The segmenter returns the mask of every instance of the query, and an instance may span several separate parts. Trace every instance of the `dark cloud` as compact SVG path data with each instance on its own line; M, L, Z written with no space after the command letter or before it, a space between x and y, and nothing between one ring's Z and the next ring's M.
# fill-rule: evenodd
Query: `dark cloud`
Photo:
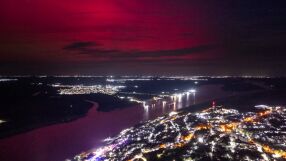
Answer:
M63 48L64 49L70 51L77 51L74 53L79 54L83 54L91 56L97 58L108 58L110 62L111 61L126 60L133 60L143 58L148 58L148 60L150 60L162 57L171 57L168 59L176 59L176 57L185 56L201 53L214 49L218 46L210 44L202 45L186 48L176 49L170 50L166 50L144 51L127 51L129 52L124 51L109 49L105 49L97 43L95 42L75 42L70 44Z
M89 54L96 56L109 56L107 55L108 53L111 57L114 53L116 53L120 52L116 50L111 50L103 49L101 45L99 43L95 42L81 41L83 42L74 42L70 44L66 45L68 46L63 47L63 49L78 54L82 54L91 55ZM111 53L113 53L113 54L109 54Z
M139 56L158 57L163 56L179 56L188 55L196 53L199 53L211 50L217 47L214 45L199 45L201 46L196 46L188 48L177 49L171 50L162 50L152 51L142 52L138 52L132 55L136 57Z
M94 42L74 42L68 45L63 48L65 50L83 50L83 49L91 47L95 47L99 45L100 44L98 44Z

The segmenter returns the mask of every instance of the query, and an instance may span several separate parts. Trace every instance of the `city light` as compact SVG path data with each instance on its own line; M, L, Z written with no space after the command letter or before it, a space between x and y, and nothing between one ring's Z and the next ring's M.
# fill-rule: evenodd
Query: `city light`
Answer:
M0 119L0 124L5 123L7 121L1 120Z
M6 82L13 81L17 81L19 79L0 79L0 82Z
M195 89L191 89L190 91L189 89L189 92L194 93L196 93L196 90Z
M115 95L121 89L126 87L124 86L119 86L105 85L107 86L97 85L88 86L82 85L66 85L54 84L51 86L59 88L58 91L60 95L80 95L85 94L100 93L110 95Z
M179 114L177 112L173 111L169 113L169 116L173 116Z
M194 159L203 157L207 159L222 160L227 160L235 158L243 158L246 160L276 160L276 158L281 160L286 159L286 150L277 145L286 145L286 132L278 129L286 126L285 122L281 122L283 125L274 130L269 120L277 119L277 115L286 120L286 108L269 107L270 109L253 113L241 113L236 110L217 107L211 107L201 112L192 113L184 112L179 112L172 111L168 115L152 120L147 121L139 127L126 129L114 138L108 138L109 144L91 153L84 153L75 157L79 160L85 160L89 161L88 156L99 157L103 160L148 160L153 157L167 160L179 156L185 161L192 157ZM224 151L223 155L218 151ZM203 154L200 150L204 150ZM159 128L160 126L160 130L155 130ZM211 148L206 148L206 146Z

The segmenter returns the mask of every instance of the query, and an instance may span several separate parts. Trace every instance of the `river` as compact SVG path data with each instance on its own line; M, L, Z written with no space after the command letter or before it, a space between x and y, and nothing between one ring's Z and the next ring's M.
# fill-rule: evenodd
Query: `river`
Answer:
M96 110L98 104L96 104L91 108L86 116L68 123L62 123L40 128L24 133L12 136L8 138L0 139L0 161L62 161L68 158L70 158L80 153L97 147L103 144L102 139L115 135L124 129L135 125L141 122L161 116L171 111L181 109L189 106L195 103L199 103L221 97L231 96L233 93L222 91L221 86L215 85L208 85L198 88L196 94L192 93L183 95L178 95L169 99L153 101L148 101L143 105L139 105L131 107L119 109L109 112L100 112Z

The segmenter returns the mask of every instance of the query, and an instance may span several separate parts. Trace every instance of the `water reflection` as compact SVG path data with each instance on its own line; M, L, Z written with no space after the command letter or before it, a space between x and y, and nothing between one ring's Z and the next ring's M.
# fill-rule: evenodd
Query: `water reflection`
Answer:
M201 103L208 100L212 100L216 97L223 97L232 95L232 93L223 91L220 86L214 85L208 85L198 88L199 92L193 93L189 91L181 95L181 99L176 98L175 95L161 99L147 101L141 105L132 107L119 109L109 112L98 112L94 106L86 116L71 122L53 125L41 128L0 140L0 160L5 160L22 161L62 161L67 158L69 158L84 151L88 151L92 148L97 148L103 144L102 140L110 136L113 136L117 134L123 129L133 126L143 121L156 118L171 111L183 108L195 104ZM177 102L179 99L182 103Z
M142 107L143 105L144 111L144 120L149 120L150 118L150 114L154 113L155 111L159 111L164 114L165 113L167 112L179 110L185 107L187 107L196 103L196 98L195 100L196 95L196 91L194 90L190 90L190 91L173 95L169 97L160 98L162 99L155 98L151 100L143 102Z

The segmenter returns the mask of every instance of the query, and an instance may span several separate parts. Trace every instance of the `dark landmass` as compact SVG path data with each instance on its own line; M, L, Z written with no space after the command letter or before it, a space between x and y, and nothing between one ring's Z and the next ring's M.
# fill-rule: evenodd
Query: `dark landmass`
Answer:
M213 97L216 102L225 106L236 107L239 111L247 110L257 104L280 105L286 105L286 78L213 78L203 77L199 80L169 79L154 77L149 80L125 80L119 77L111 78L114 79L121 79L125 81L106 82L108 77L6 77L8 78L17 79L17 81L6 81L0 82L0 95L1 99L0 114L0 120L7 121L0 126L0 138L2 138L52 124L69 122L79 118L84 117L92 106L92 101L99 104L97 111L108 112L116 109L130 107L134 104L125 99L120 99L117 97L99 93L95 94L71 95L59 95L56 87L52 87L51 84L78 85L89 85L100 84L105 85L109 84L126 86L118 94L126 97L131 96L143 100L147 100L159 94L163 91L170 94L193 88L198 88L205 85L223 85L222 90L229 91L236 93L234 96L223 98L217 95ZM192 106L188 110L194 111L210 105L212 100ZM133 92L145 94L133 94Z
M0 138L2 138L41 127L53 124L69 122L82 117L86 115L89 110L93 105L91 102L95 102L99 105L97 110L107 112L119 108L127 107L133 105L131 103L112 96L101 94L77 95L58 95L56 89L46 84L31 83L28 79L23 79L23 80L7 82L0 82L0 94L1 100L0 115L0 119L7 121L0 125Z
M236 109L239 111L244 112L251 111L255 110L254 106L263 104L265 105L274 106L278 105L282 106L286 106L286 78L274 78L270 79L252 80L247 80L246 83L241 82L231 83L226 83L222 88L225 90L229 90L235 92L246 91L250 92L235 95L228 97L222 98L218 98L199 104L194 105L189 108L184 109L192 112L200 110L204 107L210 106L212 103L212 101L215 101L217 105L222 105L227 108L227 107L231 107Z
M272 90L270 91L262 91L250 93L249 94L239 95L232 96L219 99L210 100L203 103L198 104L190 106L189 108L185 108L181 110L185 111L194 112L202 110L203 108L211 106L212 102L212 101L216 101L216 105L222 105L226 108L231 107L237 109L237 110L242 112L253 111L255 110L254 106L263 104L265 105L274 106L278 105L285 106L286 104L286 90Z

